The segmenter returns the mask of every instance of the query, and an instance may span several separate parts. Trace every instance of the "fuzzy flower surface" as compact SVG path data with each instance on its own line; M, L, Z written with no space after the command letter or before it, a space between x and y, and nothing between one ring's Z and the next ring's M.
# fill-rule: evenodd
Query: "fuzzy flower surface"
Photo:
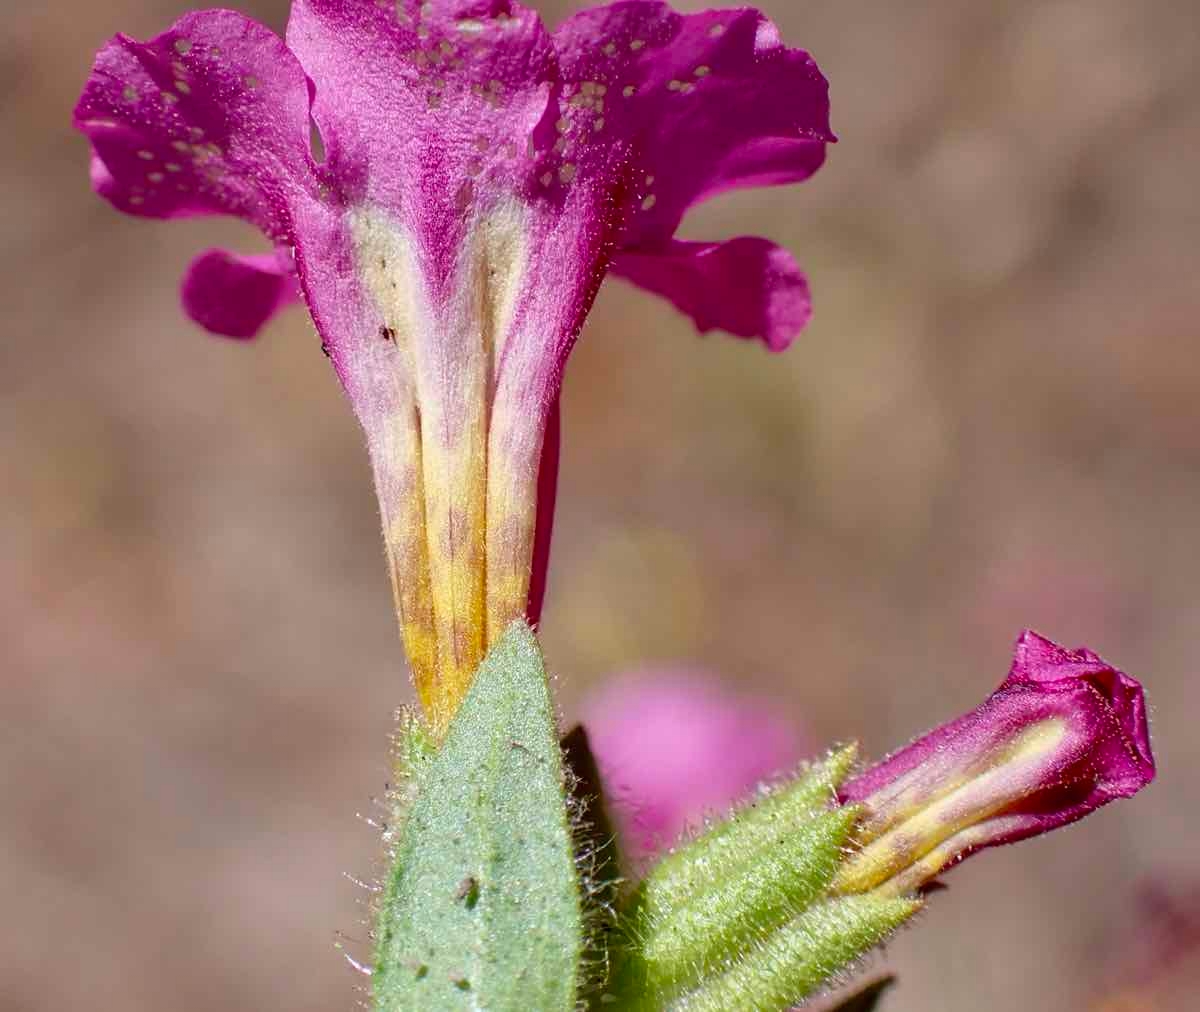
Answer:
M1141 684L1088 649L1068 650L1029 630L1019 638L1009 676L980 707L922 737L842 787L841 801L863 805L866 814L859 839L862 848L841 871L836 887L847 894L878 889L890 894L912 892L979 849L1018 841L1072 823L1112 801L1134 795L1154 779L1156 768L1150 744L1145 698Z
M91 143L93 187L122 212L156 218L225 214L251 222L270 239L274 252L250 256L210 249L193 261L183 282L183 305L203 327L233 337L251 337L277 310L302 297L368 438L401 628L420 697L435 725L449 720L486 648L521 614L537 615L547 549L557 450L556 409L563 367L603 278L609 271L673 303L703 330L717 328L782 349L810 315L806 284L791 255L763 238L685 243L674 236L687 209L725 190L802 181L821 165L830 135L826 82L807 53L785 47L773 25L754 9L732 9L683 15L657 0L627 0L578 12L550 33L534 11L509 0L295 0L284 39L238 12L193 12L145 43L118 34L99 52L74 116Z

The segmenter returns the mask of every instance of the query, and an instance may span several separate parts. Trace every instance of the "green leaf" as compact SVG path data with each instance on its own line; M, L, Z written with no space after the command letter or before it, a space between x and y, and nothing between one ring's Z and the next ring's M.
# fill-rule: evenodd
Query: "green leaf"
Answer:
M388 785L386 798L391 814L383 834L383 841L389 860L394 860L398 841L402 838L412 806L419 794L423 777L437 753L437 745L429 728L416 710L402 708L398 713L399 725L393 738L393 779Z
M575 1007L583 936L581 902L565 795L564 776L547 679L537 643L525 623L515 624L484 660L439 752L421 773L419 791L409 811L380 909L374 983L376 1012L446 1012L482 1008L495 1012L569 1012Z

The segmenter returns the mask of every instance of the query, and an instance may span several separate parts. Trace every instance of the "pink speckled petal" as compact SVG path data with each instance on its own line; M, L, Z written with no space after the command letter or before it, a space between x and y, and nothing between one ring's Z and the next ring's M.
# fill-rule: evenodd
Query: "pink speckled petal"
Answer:
M597 85L603 89L595 146L629 158L636 169L629 194L632 217L624 245L633 246L670 237L689 206L730 188L788 183L807 179L823 162L826 143L834 140L829 125L828 83L805 52L783 46L774 25L753 9L710 11L682 16L657 0L629 0L581 11L554 33L565 80L586 93L575 100L586 109L590 90L594 112Z
M189 266L180 289L184 307L193 320L214 334L240 339L252 339L277 312L299 300L300 292L290 256L285 251L247 256L220 249L210 249L199 255Z
M187 14L166 32L144 43L119 34L101 50L75 112L75 125L90 139L93 149L92 182L99 193L124 212L154 217L177 217L201 214L229 214L248 220L275 238L287 233L290 203L314 187L309 156L308 88L302 69L280 39L267 28L230 10Z
M412 0L381 4L356 0L295 0L288 25L287 41L318 86L312 114L326 141L327 164L347 205L365 201L409 222L444 273L459 249L466 212L478 201L485 210L503 197L531 188L538 170L526 153L539 124L552 133L553 111L550 83L556 73L552 43L536 13L502 0L443 0L435 5Z
M791 253L762 238L744 237L717 244L674 241L653 252L630 251L617 255L612 270L614 274L665 298L693 319L699 332L719 329L743 338L761 338L773 352L785 349L809 320L812 311L807 284Z

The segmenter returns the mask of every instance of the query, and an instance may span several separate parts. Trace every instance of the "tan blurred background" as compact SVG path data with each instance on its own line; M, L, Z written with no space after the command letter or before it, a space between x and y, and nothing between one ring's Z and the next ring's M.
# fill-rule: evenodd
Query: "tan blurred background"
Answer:
M762 0L789 40L812 51L831 80L838 145L816 180L793 190L742 194L697 212L684 231L695 238L761 232L794 248L812 279L818 317L794 349L780 358L718 335L699 341L667 306L613 281L603 293L567 376L563 483L544 639L567 716L605 673L642 661L694 660L775 697L819 741L860 737L874 755L977 702L1004 676L1013 636L1026 625L1073 645L1084 641L1147 682L1162 777L1146 794L1059 835L973 860L884 961L902 975L890 1012L1098 1008L1139 930L1142 888L1197 896L1200 818L1200 284L1200 13L1186 0L1053 0L1046 2ZM177 309L176 281L191 254L215 240L258 248L248 228L220 222L157 224L121 217L88 192L85 145L67 123L93 51L114 31L153 35L187 7L181 0L72 1L0 10L0 329L0 659L3 723L0 733L0 1007L6 1011L353 1009L356 981L334 949L335 931L362 937L357 891L340 873L372 874L375 834L355 818L385 779L390 710L410 694L395 635L362 441L306 318L294 310L251 347L205 337ZM280 0L240 5L281 29L287 6ZM1181 1009L1179 987L1119 1008Z

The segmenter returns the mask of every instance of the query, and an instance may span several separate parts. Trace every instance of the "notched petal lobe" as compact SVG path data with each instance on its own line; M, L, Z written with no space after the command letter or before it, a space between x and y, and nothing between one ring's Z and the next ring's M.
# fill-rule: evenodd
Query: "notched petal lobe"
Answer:
M704 332L719 328L742 338L761 338L772 351L785 350L812 316L807 282L790 253L767 240L754 237L741 237L722 243L672 242L657 251L628 251L615 258L612 273L663 297L693 319L698 330Z
M300 299L300 291L290 256L282 250L273 253L243 256L221 249L209 249L193 260L182 282L181 297L185 309L192 319L214 334L239 339L253 338L278 311Z

